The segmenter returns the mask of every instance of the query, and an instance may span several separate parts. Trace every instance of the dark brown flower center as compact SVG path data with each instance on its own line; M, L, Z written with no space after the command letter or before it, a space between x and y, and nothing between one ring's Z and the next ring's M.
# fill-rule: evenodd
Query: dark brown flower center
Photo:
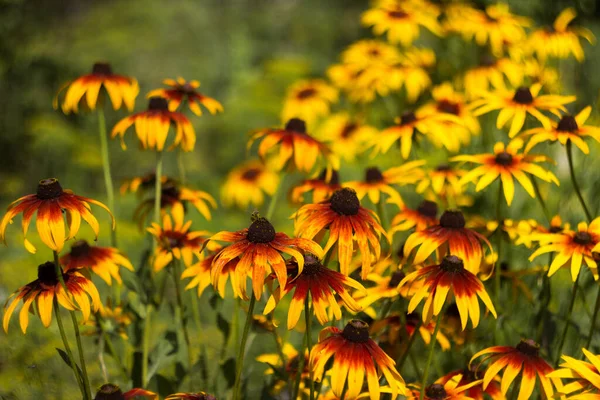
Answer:
M358 214L360 207L360 202L354 190L349 188L342 188L342 189L335 191L330 200L330 208L339 214L349 216Z
M38 198L44 200L48 200L57 198L61 196L63 192L63 190L58 180L54 178L50 178L48 179L44 179L39 181L37 188L37 194L36 192Z
M442 100L438 102L437 106L437 110L441 112L455 115L459 115L460 111L460 105L456 103L448 101L449 100Z
M549 231L551 233L559 233L563 231L563 228L560 226L550 226Z
M149 100L148 107L148 111L168 111L168 100L162 97L151 97Z
M313 96L316 94L316 90L313 88L306 88L297 93L296 97L299 99L305 99Z
M450 171L453 169L447 164L441 164L436 167L436 171L441 171L439 172L446 171Z
M376 167L370 167L366 169L365 174L365 181L368 183L376 183L381 182L384 180L384 176L383 176L381 171Z
M402 19L407 17L409 15L405 12L400 10L397 10L393 11L389 11L388 13L389 17L396 19Z
M533 340L531 339L522 339L518 345L517 344L516 349L520 352L529 356L532 356L537 357L539 354L540 345Z
M564 115L561 119L558 124L556 130L562 132L574 132L578 131L578 125L576 120L573 116L569 115Z
M171 198L169 199L179 200L180 196L180 191L176 184L173 182L167 182L166 184L162 185L161 190L161 196Z
M440 226L444 228L460 229L465 227L465 220L463 215L461 211L455 210L446 210L442 215L440 219Z
M248 229L247 235L247 239L251 242L256 243L268 243L275 239L276 232L273 226L265 217L260 217L252 223Z
M580 245L585 245L589 244L592 240L592 239L591 235L587 232L583 232L579 231L574 235L573 240L576 243Z
M417 121L416 115L412 112L406 112L402 114L400 118L400 125L406 125L414 122Z
M191 94L195 93L195 89L190 82L187 82L182 85L178 85L177 88L178 91L184 94L190 95Z
M164 233L163 242L164 246L168 249L179 248L184 247L185 241L184 243L185 234L178 232L173 231L169 231Z
M431 399L445 399L447 395L443 385L439 384L431 384L433 385L428 386L425 391L426 396Z
M56 286L59 281L56 272L56 266L54 262L47 262L38 266L38 280L42 283L48 286Z
M464 270L464 265L462 259L454 255L445 256L440 265L440 268L447 272L451 272L452 273L456 272L460 272Z
M317 257L311 254L306 254L304 257L304 267L302 273L304 275L316 275L324 268Z
M477 371L477 367L474 365L463 369L462 374L463 378L462 379L463 382L468 383L472 382L481 378L479 378L480 373Z
M348 323L343 330L342 335L346 340L356 343L363 343L369 341L369 325L365 322L358 320L354 319L349 322Z
M389 289L390 288L396 288L405 277L406 276L404 272L402 271L395 271L391 276L391 278L388 284Z
M250 181L254 181L260 174L261 173L260 169L256 168L250 168L243 172L242 177L241 175L242 180Z
M77 240L71 247L71 253L70 251L71 256L75 257L79 257L86 256L89 254L91 247L85 240Z
M513 99L514 102L525 105L530 104L533 102L533 96L529 88L525 87L519 87L515 92Z
M496 154L495 159L496 164L498 164L504 166L508 166L512 164L513 160L513 156L510 154L506 152L503 152Z
M341 137L346 138L350 137L358 127L359 126L355 123L349 123L345 125L341 133Z
M94 400L126 400L119 386L109 383L101 386L97 392Z
M431 201L425 200L418 206L417 211L422 215L429 218L434 218L437 216L438 208L436 203Z
M93 65L92 72L93 75L103 76L107 76L112 75L112 69L109 63L99 62L98 62Z
M286 131L291 131L299 133L306 133L306 126L305 121L302 120L297 118L292 118L286 123L285 128Z

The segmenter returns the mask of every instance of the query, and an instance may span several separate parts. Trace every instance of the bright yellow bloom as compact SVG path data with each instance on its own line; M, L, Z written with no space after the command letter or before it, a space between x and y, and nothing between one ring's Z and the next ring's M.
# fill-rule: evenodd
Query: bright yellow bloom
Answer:
M328 143L333 153L346 161L351 162L355 160L356 156L364 152L368 141L377 136L378 130L372 126L364 124L352 118L348 113L342 112L330 116L322 123L317 131L315 136L327 143Z
M331 104L337 101L338 97L338 91L323 80L319 79L305 80L297 82L288 89L281 115L281 119L285 122L293 118L297 118L306 121L307 125L311 125L319 118L329 114Z
M157 89L150 91L147 95L148 98L155 97L162 97L168 100L169 110L175 112L183 101L186 101L189 108L196 116L202 116L202 111L199 105L203 105L213 115L219 112L223 112L223 106L216 100L200 93L196 91L200 86L200 82L196 80L186 81L182 77L178 77L177 80L171 79L165 79L163 83L171 88L167 89Z
M339 182L339 175L336 170L328 171L325 168L318 176L313 178L304 180L297 185L293 186L290 195L292 202L301 204L318 203L328 200L334 192L342 188ZM312 192L312 201L305 200L304 195Z
M91 246L84 240L79 240L72 245L70 253L63 255L60 259L61 265L65 266L65 271L88 268L105 281L108 285L112 285L112 277L121 285L122 281L119 271L119 265L133 272L134 270L132 263L117 249L110 247Z
M581 348L584 354L590 362L575 359L566 355L561 355L563 362L558 369L548 374L547 377L551 378L568 379L574 379L562 387L559 391L562 394L568 394L570 399L593 399L597 398L600 391L600 356L596 355L584 348Z
M278 174L270 170L261 162L257 160L249 160L237 166L229 172L221 189L221 198L225 206L230 206L234 205L242 209L246 209L250 205L257 207L261 206L264 201L264 194L271 196L275 193L280 181Z
M498 59L485 57L479 65L469 69L465 73L463 79L463 83L466 94L470 100L479 97L481 93L490 91L493 88L505 88L507 79L510 86L515 87L522 84L524 76L523 66L509 58L500 58Z

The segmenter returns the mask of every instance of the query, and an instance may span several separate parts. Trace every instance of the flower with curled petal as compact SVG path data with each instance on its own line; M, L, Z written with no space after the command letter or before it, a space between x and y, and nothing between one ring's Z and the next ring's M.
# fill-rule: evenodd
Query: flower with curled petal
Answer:
M563 388L559 390L560 393L569 395L568 399L597 399L600 395L600 356L596 355L584 348L582 348L583 353L589 361L578 360L572 357L565 355L561 355L563 362L559 368L547 375L548 378L571 379Z

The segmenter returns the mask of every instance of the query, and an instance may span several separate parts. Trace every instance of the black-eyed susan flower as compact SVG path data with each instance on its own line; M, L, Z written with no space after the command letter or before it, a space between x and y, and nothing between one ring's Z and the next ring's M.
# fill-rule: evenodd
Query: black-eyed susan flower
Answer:
M440 264L421 268L407 275L399 285L403 286L417 280L424 280L423 286L414 295L411 299L408 306L408 313L412 312L425 297L427 297L423 309L422 317L424 322L428 322L433 316L437 316L441 311L447 299L449 293L453 295L459 311L463 330L464 330L470 316L473 328L478 327L480 316L480 310L477 297L479 297L493 316L497 317L495 309L483 285L477 276L465 269L462 259L454 255L445 256Z
M520 388L517 400L522 400L529 399L535 387L536 381L536 374L540 381L542 391L547 399L554 398L554 393L553 383L559 388L561 385L560 380L556 378L548 378L547 375L554 370L539 354L540 345L530 339L523 339L515 347L507 346L496 346L485 349L475 354L471 359L471 365L475 359L484 355L486 356L482 362L486 360L490 361L486 371L483 377L483 388L486 389L500 371L506 367L501 382L501 391L504 396L517 376L520 376Z
M283 109L281 115L282 121L288 121L293 118L297 118L307 122L309 126L319 118L329 114L331 104L337 101L338 97L338 90L321 79L314 79L310 80L304 80L297 82L290 87L284 100Z
M320 203L304 205L291 217L295 220L295 234L303 238L312 239L321 234L327 229L329 233L328 239L324 249L325 254L336 245L341 274L348 276L354 249L355 242L361 254L362 279L366 279L370 271L373 259L378 260L381 254L381 246L379 241L382 234L387 240L387 235L382 227L376 214L372 211L362 207L355 191L348 188L344 188L335 192L328 201Z
M438 208L435 202L424 200L416 209L412 209L402 204L400 206L400 212L394 216L391 222L391 227L388 233L391 238L394 233L410 230L414 228L417 231L421 231L433 226L438 225L439 221L437 218Z
M278 174L268 169L268 167L258 160L249 160L239 165L229 172L221 189L221 197L222 201L225 206L230 206L234 205L242 209L246 209L250 205L258 207L263 204L265 194L272 196L277 189L280 180Z
M152 223L151 227L146 230L151 233L157 243L153 257L153 268L155 272L159 272L168 265L174 259L181 260L186 268L191 266L194 260L194 255L197 259L201 259L201 253L206 237L210 234L206 231L190 231L192 220L184 221L183 213L176 212L170 215L165 214L162 219L162 226L156 223Z
M214 395L208 394L204 392L197 392L193 393L178 393L172 394L166 397L165 400L217 400L217 399Z
M124 136L128 128L134 125L135 132L141 145L144 150L154 150L160 152L164 150L171 125L174 125L175 131L171 144L166 150L171 150L178 146L184 151L191 151L194 149L196 138L193 126L186 116L181 113L169 110L167 99L160 97L150 97L147 111L136 113L121 120L114 127L111 133L111 137L114 138L119 135L121 142L121 147L125 150L126 148Z
M591 44L595 44L595 38L593 34L589 29L582 27L569 27L570 23L574 20L577 15L574 8L570 7L563 10L558 16L551 27L543 27L536 30L529 35L527 44L542 62L548 57L560 58L561 59L567 58L572 54L581 63L584 59L584 52L580 42L580 38L586 39Z
M353 118L348 113L338 113L330 116L320 125L316 132L317 137L328 143L333 153L337 155L344 160L350 162L354 161L358 155L365 151L366 143L371 139L377 135L378 131L377 129L363 122Z
M342 54L342 62L347 65L350 65L356 68L363 68L380 64L392 64L397 62L401 59L401 55L398 49L394 46L379 40L366 39L358 41L350 45Z
M93 400L132 400L140 397L144 397L148 400L158 400L158 396L156 393L143 389L139 388L135 388L125 392L123 392L119 386L111 383L107 383L102 385L98 390Z
M304 267L304 258L301 252L314 254L319 258L323 257L323 250L316 242L303 238L290 238L285 233L277 232L271 223L265 217L253 217L253 221L249 227L236 232L223 231L211 236L210 241L222 241L232 243L219 251L213 260L212 267L212 278L213 286L218 287L219 278L231 261L239 257L239 260L235 266L236 284L234 291L235 296L247 299L246 286L246 276L251 276L253 292L256 299L260 299L262 293L266 275L274 272L280 287L286 287L288 271L282 254L287 254L296 259L298 263L298 273L301 273Z
M156 178L156 174L152 172L142 176L137 176L123 181L120 187L120 191L121 195L125 195L127 192L136 193L141 196L151 191L155 191ZM161 175L161 185L167 187L177 183L174 179L165 175Z
M463 82L465 92L468 98L472 99L480 96L481 92L488 92L494 88L505 88L507 80L511 87L516 87L523 82L524 74L523 66L519 63L507 57L497 59L492 57L485 57L481 60L480 64L469 69L464 73Z
M37 187L36 193L24 196L16 200L9 205L6 213L0 223L0 240L6 243L5 232L8 225L16 215L23 213L22 224L25 248L31 253L35 253L36 249L27 238L27 233L32 217L36 214L36 225L38 233L43 243L56 252L60 252L64 246L65 241L74 238L78 233L82 219L89 224L97 237L99 230L99 223L91 212L90 204L96 205L106 210L111 216L114 230L115 222L109 209L102 203L92 199L74 194L71 190L62 188L57 179L51 178L41 180ZM67 216L68 234L66 234L64 212Z
M469 106L475 116L479 116L495 110L500 110L496 121L496 125L499 130L507 124L509 120L512 120L509 131L509 137L511 138L517 135L520 131L525 123L526 115L530 114L546 127L550 126L550 119L541 112L548 111L558 116L560 111L567 111L563 106L576 100L576 96L548 95L539 95L542 86L540 83L536 83L529 87L522 86L514 90L503 88L498 88L492 92L480 92L481 98L472 102Z
M124 305L114 306L110 303L110 298L105 305L98 312L93 315L93 319L89 320L86 325L93 327L92 331L82 333L89 336L96 335L101 336L106 333L121 337L121 338L126 340L128 339L127 330L128 326L133 322L133 315L129 312L126 311Z
M134 107L135 99L139 92L139 86L137 80L126 76L118 75L113 73L110 64L102 62L98 62L93 65L91 74L85 75L67 83L59 90L54 100L54 109L58 108L59 98L60 93L66 89L66 93L62 105L62 110L66 115L72 112L77 113L81 104L88 110L95 110L98 103L98 98L102 99L101 91L102 87L106 92L112 104L114 110L120 109L124 105L130 112Z
M409 1L385 0L378 2L370 9L363 13L361 20L363 25L373 27L373 33L378 36L387 33L388 41L393 44L400 43L406 47L410 46L420 35L420 27L424 27L433 33L441 36L441 28L437 20L440 11L436 6L425 1Z
M467 270L474 274L478 274L480 264L484 256L481 242L486 243L491 252L491 245L485 237L479 233L471 229L465 228L465 220L463 214L457 210L447 210L441 215L439 224L423 230L412 233L407 239L404 246L404 253L407 257L417 246L421 246L414 256L413 264L422 264L437 248L441 255L450 254L457 256L463 261Z
M563 115L558 123L552 122L549 128L544 127L534 128L523 132L523 137L530 137L524 152L527 152L539 143L546 142L554 142L558 141L562 146L566 145L567 141L570 141L576 146L585 154L589 154L589 147L583 139L588 136L600 143L600 128L593 126L586 126L585 124L591 112L591 107L589 106L580 111L576 116L568 115Z
M119 273L119 266L123 267L133 272L134 270L133 266L126 256L123 255L118 249L109 247L91 246L84 240L79 240L71 246L71 251L60 258L60 263L65 267L65 271L85 269L89 269L100 277L110 286L113 278L120 284L123 282Z
M535 58L526 58L520 63L523 67L524 77L532 83L540 83L545 91L552 93L557 93L561 91L563 87L558 69L546 63L542 62Z
M406 397L407 400L473 400L467 393L469 389L481 384L481 380L478 380L470 382L464 382L461 374L457 374L449 379L440 378L433 384L426 387L422 399L420 396L421 388L417 385L410 385L411 389L409 393Z
M79 273L73 270L63 272L63 278L66 288L66 292L58 278L56 265L52 262L47 262L38 266L38 278L18 290L10 296L4 308L3 327L7 333L11 316L22 299L23 305L19 314L20 326L25 335L29 322L29 314L31 305L34 301L38 315L44 326L48 328L52 320L53 302L55 298L61 306L72 311L78 308L82 313L84 322L88 321L91 310L95 312L102 308L100 297L97 289L91 281ZM75 299L75 304L71 299ZM92 304L88 298L92 299Z
M535 199L535 191L532 183L527 174L528 173L546 182L552 182L559 186L559 181L553 173L543 168L536 163L552 161L548 157L541 155L536 155L524 153L518 154L524 143L519 139L514 139L506 146L501 142L494 144L494 154L466 155L454 156L450 161L468 162L482 164L470 171L461 178L460 183L477 182L475 189L479 192L496 180L500 179L506 202L510 206L514 197L514 180L516 179L531 197Z
M168 100L168 107L170 111L176 111L182 102L185 101L192 112L198 116L202 116L202 111L200 105L204 106L212 115L223 111L223 107L220 102L197 91L200 86L200 82L196 80L187 81L181 77L178 77L177 80L171 79L166 79L162 82L169 87L168 89L162 88L153 90L148 93L147 97L161 97Z
M574 282L576 280L583 264L587 265L591 269L595 279L598 279L597 263L593 253L600 250L599 242L600 244L600 218L596 218L589 225L585 222L579 223L576 231L566 230L556 233L548 233L535 235L533 239L538 241L540 246L528 259L531 261L542 254L554 252L555 255L548 271L548 276L552 276L559 269L564 266L570 267L571 275Z
M406 389L403 379L397 371L394 362L369 336L369 324L359 320L351 320L343 330L333 327L329 327L322 330L319 336L319 342L313 348L310 355L310 366L316 379L320 379L329 360L333 357L333 362L331 372L331 386L335 395L339 397L347 384L346 399L353 399L360 394L366 377L370 400L379 400L380 396L379 375L383 374L391 388L392 395L404 394ZM380 372L378 375L377 368Z
M264 129L258 131L252 134L247 147L250 148L255 141L260 140L258 148L258 154L262 160L265 160L269 154L275 170L280 171L286 167L290 170L297 170L303 172L310 172L318 162L319 158L324 159L327 164L335 169L339 169L339 160L331 151L327 145L309 135L306 129L306 125L304 121L296 118L292 118L286 124L284 128Z
M572 357L565 355L560 356L564 362L560 364L559 368L547 375L548 378L571 379L558 391L562 394L568 394L570 399L594 399L598 398L600 391L600 356L596 355L584 348L582 348L583 353L589 361L578 360Z
M423 176L417 184L415 189L417 193L421 194L425 193L430 189L434 194L439 196L443 194L446 201L455 201L463 192L463 188L460 182L460 178L468 171L445 164L440 164L431 169L425 168Z
M290 194L291 200L296 203L306 203L304 196L308 193L312 193L312 203L319 203L328 200L334 192L342 188L339 181L339 173L335 170L329 171L325 169L315 178L305 180L292 188Z
M519 236L515 242L516 245L524 244L528 248L532 248L532 242L538 240L539 234L554 233L559 233L565 230L570 231L570 223L563 223L562 219L558 214L552 217L549 225L540 224L531 222L529 223L530 229L529 233L525 230L519 231Z
M386 276L382 276L378 273L374 272L369 274L366 280L365 284L376 284L373 286L369 286L364 290L355 292L353 295L362 309L365 309L381 299L392 299L401 295L404 297L412 296L419 287L418 285L413 285L409 287L398 288L399 285L406 275L403 270L397 270Z
M228 280L231 280L231 285L234 291L234 295L237 297L236 292L238 285L235 270L240 257L234 258L224 265L217 274L212 274L212 263L216 256L223 248L221 245L214 246L213 242L209 242L207 246L211 251L210 255L187 268L182 273L181 278L193 278L184 289L188 290L197 286L198 296L201 296L206 287L212 283L216 291L223 298L225 298L226 285Z
M493 400L504 400L506 399L500 390L500 379L497 377L490 382L485 390L482 387L484 372L483 368L478 369L473 364L462 369L456 370L449 373L438 379L437 383L444 384L460 375L458 386L462 386L470 384L474 382L479 382L466 390L463 394L469 398L475 400L483 400L487 398L486 395Z

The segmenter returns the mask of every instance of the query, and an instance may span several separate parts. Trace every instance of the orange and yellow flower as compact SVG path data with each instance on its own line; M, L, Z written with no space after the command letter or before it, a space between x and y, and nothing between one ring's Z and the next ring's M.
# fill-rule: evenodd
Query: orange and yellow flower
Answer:
M447 164L440 164L433 169L427 169L424 171L424 175L420 180L415 189L417 193L421 194L426 192L430 187L434 194L440 195L445 193L453 198L463 193L463 189L460 183L460 179L467 171L455 168Z
M283 387L294 384L298 372L302 365L300 388L301 393L306 391L307 382L310 378L309 361L309 356L308 351L305 351L303 361L298 352L290 343L284 343L282 347L282 353L285 358L284 361L279 353L268 354L263 354L257 357L256 361L267 364L270 368L264 372L268 375L274 374L276 378L276 382L274 386L274 390L276 394L280 393Z
M361 320L351 320L343 330L333 327L324 328L319 335L319 342L313 348L310 355L310 366L313 372L313 376L318 380L323 375L326 364L333 356L333 363L331 369L331 384L334 394L339 397L347 384L346 399L354 399L360 394L366 377L370 400L380 400L380 390L379 377L382 373L391 387L392 396L405 393L406 389L403 379L397 371L394 362L369 336L369 325ZM378 375L377 368L380 372Z
M54 108L58 109L59 97L60 93L66 89L66 93L61 107L64 113L68 114L72 112L77 113L81 104L87 109L95 111L99 97L101 100L99 106L103 107L103 97L101 97L101 89L104 88L112 104L114 110L120 109L123 104L130 111L133 111L135 100L139 92L139 86L137 80L120 75L114 74L109 63L98 62L93 65L92 74L84 75L72 81L66 83L59 91L53 101Z
M38 316L46 328L50 325L52 319L53 305L55 298L59 304L68 310L74 311L78 308L82 312L84 324L89 318L91 310L95 312L102 308L101 302L98 291L93 282L74 270L62 272L66 290L61 284L58 277L56 265L52 262L47 262L38 266L38 278L18 290L10 296L4 307L3 327L6 333L9 326L10 318L21 300L24 302L19 314L20 326L25 335L29 322L29 314L31 305L35 301ZM76 305L71 299L75 299ZM92 299L92 304L88 298Z
M481 384L481 380L466 382L465 381L460 373L449 379L440 378L433 384L426 387L422 399L420 396L420 385L409 385L413 388L406 397L407 400L415 400L419 399L426 400L473 400L468 394L469 389Z
M96 239L99 232L99 223L90 210L90 203L103 208L109 213L112 219L112 227L115 228L115 221L109 209L103 204L95 200L74 194L70 189L63 190L57 179L51 178L39 181L36 193L24 196L16 200L9 205L6 213L0 223L0 241L6 242L5 232L8 225L16 215L23 213L22 222L22 227L24 238L24 246L30 253L35 253L36 249L27 238L27 233L32 217L36 214L36 225L41 241L54 251L59 252L63 249L65 241L74 238L80 230L81 219L88 223L96 235ZM65 219L63 215L63 211L67 214L68 235L65 231Z
M500 390L499 379L495 378L490 382L485 390L482 387L484 373L485 371L478 369L475 366L471 365L463 369L453 371L438 379L439 384L444 384L450 380L454 379L458 376L462 377L458 381L458 386L462 386L476 382L476 384L467 389L463 394L474 400L483 400L487 398L486 395L493 400L504 400L506 399Z
M316 178L304 180L299 184L293 187L290 193L291 200L296 203L307 203L304 198L305 193L312 192L312 203L319 203L328 200L334 192L342 188L339 182L339 176L338 171L335 170L329 171L325 169Z
M401 270L397 270L386 276L381 276L381 274L374 272L369 274L366 281L374 283L376 285L368 287L363 291L354 292L353 296L357 299L358 303L363 309L366 309L373 304L381 299L393 299L399 296L405 297L411 297L421 286L417 283L409 286L399 287L400 282L406 277L405 272ZM365 313L369 314L368 310L365 310Z
M172 394L166 397L165 400L217 400L217 399L214 395L208 394L204 392L198 392L194 393L178 393Z
M132 263L117 249L110 247L90 246L86 240L80 240L71 245L71 251L60 258L60 264L65 267L65 271L85 269L89 269L105 281L108 285L112 285L112 277L121 285L122 281L119 271L119 265L133 272L134 270Z
M137 176L123 181L120 187L120 194L125 195L129 191L132 193L136 193L141 196L147 192L154 191L156 182L156 174L152 172L142 176ZM161 185L168 187L177 182L174 179L165 175L161 175Z
M394 216L391 222L391 227L388 234L391 238L396 232L407 231L413 229L420 231L439 224L439 220L437 218L438 208L435 202L425 200L415 209L411 209L404 205L400 205L400 212Z
M531 197L535 199L535 191L532 183L527 174L528 173L546 182L552 182L559 186L559 181L553 173L540 167L537 163L552 161L548 157L541 155L534 155L525 153L517 154L523 146L523 140L515 139L506 146L501 142L494 144L494 154L466 155L454 156L450 161L468 162L482 164L470 171L461 178L460 182L463 186L465 183L478 181L475 188L478 193L499 178L501 182L507 204L511 206L514 196L515 187L514 182L515 178Z
M314 79L312 80L303 80L295 83L288 89L281 115L282 121L288 121L293 118L297 118L307 122L308 125L312 125L318 118L325 116L330 113L330 105L338 100L338 90L321 79Z
M328 143L333 153L346 161L350 162L354 161L359 154L363 153L367 142L377 135L378 129L354 119L348 113L338 113L330 116L322 123L316 133L317 137Z
M147 95L148 98L155 97L161 97L168 100L168 107L170 111L175 112L183 101L187 102L189 108L196 116L202 116L201 104L213 115L219 112L223 112L223 106L216 100L200 93L196 90L200 87L200 82L196 80L187 81L181 77L178 77L177 80L171 79L166 79L162 82L170 88L161 88L150 91Z
M570 399L593 399L597 398L600 391L600 356L595 355L586 349L582 348L583 353L590 362L575 359L566 355L561 356L563 362L558 369L548 374L547 378L572 379L558 391L562 394L568 394ZM580 392L576 394L573 392Z
M236 167L229 172L221 189L221 197L222 201L225 206L230 206L234 205L242 209L246 209L250 205L258 207L263 204L265 194L272 196L277 189L280 180L278 174L270 170L261 162L257 160L249 160Z
M119 386L111 383L107 383L102 385L98 390L93 400L111 400L115 399L124 400L132 400L140 397L144 397L148 400L158 400L158 394L139 388L135 388L125 392L122 391Z
M124 136L128 128L134 125L136 134L141 145L144 150L148 149L162 152L165 148L166 141L169 136L169 131L172 124L175 126L175 133L171 144L166 150L171 150L179 146L184 151L192 151L195 145L196 137L194 129L190 121L182 113L171 111L170 112L167 99L160 97L153 97L149 99L148 110L136 113L121 120L114 127L111 133L111 137L114 138L119 134L121 142L121 147L125 150L126 148Z
M488 57L482 60L480 64L467 70L464 75L463 79L463 83L466 95L471 99L479 97L482 92L488 92L493 88L505 88L507 79L511 87L516 87L523 82L524 75L523 66L515 61L507 57L497 59Z
M181 276L182 279L189 278L194 278L187 284L185 291L197 286L198 297L200 297L206 288L212 283L214 277L214 287L221 297L225 299L226 281L230 278L232 287L235 291L238 286L235 271L239 258L235 258L230 261L221 269L217 275L213 277L212 268L213 261L218 253L224 248L218 245L214 246L214 242L209 242L207 246L211 251L211 255L205 258L185 269Z

